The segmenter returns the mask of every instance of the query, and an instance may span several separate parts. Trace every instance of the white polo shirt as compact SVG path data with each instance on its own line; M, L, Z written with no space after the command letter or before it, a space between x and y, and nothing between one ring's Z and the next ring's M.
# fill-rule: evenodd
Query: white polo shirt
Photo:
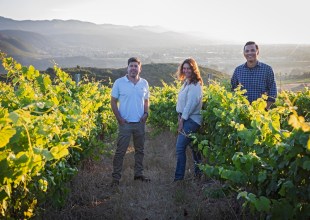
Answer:
M140 77L139 81L135 84L128 79L126 74L126 76L120 78L115 81L112 88L111 96L118 99L118 107L120 114L122 118L129 122L139 122L144 113L144 104L146 99L149 99L149 87L148 82L144 79Z

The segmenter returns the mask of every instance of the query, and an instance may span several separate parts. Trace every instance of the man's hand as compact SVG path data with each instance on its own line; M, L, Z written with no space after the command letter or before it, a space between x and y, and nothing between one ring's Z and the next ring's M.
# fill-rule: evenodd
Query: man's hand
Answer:
M119 125L123 125L128 122L123 118L121 117L117 119L117 120L119 124Z
M267 101L266 111L267 110L269 110L271 105L273 104L273 102Z
M141 118L140 121L140 122L145 123L146 122L148 117L148 113L144 113Z

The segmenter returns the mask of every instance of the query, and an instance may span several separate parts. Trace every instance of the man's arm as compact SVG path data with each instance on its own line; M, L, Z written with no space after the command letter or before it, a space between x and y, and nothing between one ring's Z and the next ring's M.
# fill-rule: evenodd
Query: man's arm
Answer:
M114 114L119 124L122 124L126 123L125 119L122 118L119 112L117 104L118 100L112 96L111 97L111 107Z
M149 99L145 99L144 102L144 113L141 118L140 121L142 122L146 122L147 118L148 118L149 108Z
M231 79L231 90L233 91L237 88L238 84L238 80L236 70L236 68Z
M271 105L275 102L275 98L277 97L277 90L276 83L273 70L271 69L273 68L270 68L269 73L267 84L268 90L268 92L267 107L265 108L269 109Z

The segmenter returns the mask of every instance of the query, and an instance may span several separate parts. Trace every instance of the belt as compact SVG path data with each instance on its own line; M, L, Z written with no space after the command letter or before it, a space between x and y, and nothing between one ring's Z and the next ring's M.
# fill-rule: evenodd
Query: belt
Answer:
M139 122L126 122L129 124L137 124L141 122Z

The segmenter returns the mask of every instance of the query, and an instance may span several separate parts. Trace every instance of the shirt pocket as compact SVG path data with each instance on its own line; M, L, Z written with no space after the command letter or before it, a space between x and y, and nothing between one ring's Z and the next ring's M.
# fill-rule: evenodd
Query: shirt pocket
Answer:
M140 86L142 87L137 87L136 90L139 97L140 98L145 98L147 94L148 90L147 92L147 88Z

